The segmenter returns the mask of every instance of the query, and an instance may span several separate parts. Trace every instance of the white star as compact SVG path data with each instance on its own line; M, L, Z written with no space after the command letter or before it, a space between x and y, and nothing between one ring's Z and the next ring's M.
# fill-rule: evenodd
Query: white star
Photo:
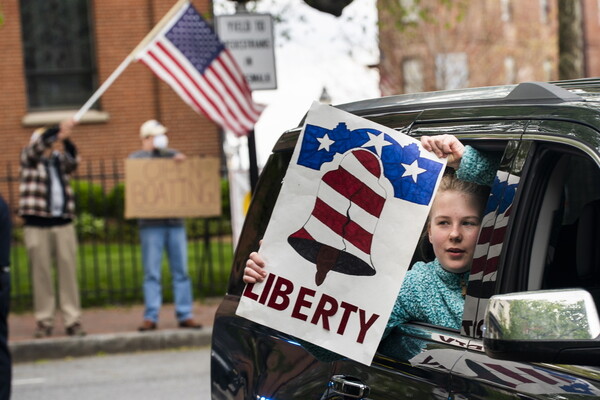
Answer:
M317 138L320 144L318 150L325 149L328 153L330 150L330 146L335 143L335 141L330 139L326 133L323 138Z
M369 141L362 145L362 147L375 147L376 152L378 156L381 156L382 147L393 144L385 140L384 134L374 135L376 134L368 133L369 137Z
M417 182L417 176L422 173L427 171L425 170L427 169L423 169L418 166L418 163L416 159L412 164L408 165L408 164L401 163L401 165L405 168L405 172L403 173L402 177L405 177L410 175L415 183Z

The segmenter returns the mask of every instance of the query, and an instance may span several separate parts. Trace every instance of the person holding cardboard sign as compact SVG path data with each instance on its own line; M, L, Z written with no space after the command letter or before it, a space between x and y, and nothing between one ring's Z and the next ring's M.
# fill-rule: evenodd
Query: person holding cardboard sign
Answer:
M436 258L429 262L417 262L407 273L387 324L385 336L393 328L401 324L412 321L429 323L450 328L460 328L469 275L485 206L489 191L497 170L497 160L482 154L470 147L464 147L456 137L449 135L443 135L434 137L423 137L421 143L426 150L432 151L439 157L448 157L448 166L456 170L444 175L432 205L424 234L431 244ZM244 271L243 281L250 285L270 279L272 274L266 273L264 260L258 252L251 252ZM307 344L307 348L320 359L330 359L329 351ZM314 304L304 299L300 306L308 313ZM269 304L268 294L263 292L259 300ZM243 295L252 298L253 292L245 290ZM344 316L346 317L357 310L352 309ZM319 285L318 275L315 283ZM321 262L317 255L316 262ZM276 294L282 297L281 291Z
M144 272L144 281L143 285L145 308L142 325L137 329L142 332L155 330L157 326L160 308L162 304L161 269L163 253L166 249L172 277L176 317L180 328L201 329L201 325L194 321L192 312L193 306L193 299L191 283L188 275L187 258L187 239L183 218L145 218L138 219ZM181 152L168 148L167 128L156 120L150 120L141 125L140 134L142 149L131 154L129 158L171 158L181 162L187 157Z

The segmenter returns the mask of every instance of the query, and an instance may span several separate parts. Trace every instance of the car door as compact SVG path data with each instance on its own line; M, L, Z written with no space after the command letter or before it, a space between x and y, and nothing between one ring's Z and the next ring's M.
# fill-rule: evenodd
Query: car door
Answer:
M394 400L403 398L422 399L448 399L450 382L450 370L466 349L468 342L455 330L415 323L406 325L396 330L382 342L372 364L368 366L346 359L334 363L328 389L323 399L337 399L356 398Z
M519 186L511 207L511 215L505 229L502 249L494 254L488 253L488 259L496 258L494 269L495 278L487 288L487 294L495 294L547 289L582 288L590 292L600 307L600 183L600 159L597 152L600 135L588 126L566 121L530 121L517 151L518 155L508 174L519 177ZM468 350L452 369L452 385L450 398L473 399L501 398L506 399L572 399L598 398L600 394L600 369L596 367L544 364L495 360L485 354L480 335L476 334L467 346ZM481 321L488 295L479 300L476 321Z
M469 345L470 337L463 331L414 322L396 329L381 343L371 366L367 366L345 359L334 363L332 370L328 390L322 399L362 398L369 399L396 399L403 398L426 399L449 399L452 393L450 372L455 364L463 357ZM501 158L501 174L507 175L509 167L513 161L519 140L525 128L525 121L495 119L491 120L438 121L431 123L414 124L410 134L417 136L451 133L457 136L466 144L471 144L482 151L494 153ZM479 291L467 293L466 306L476 310ZM504 195L505 184L499 183L493 201ZM492 224L495 220L495 214L498 207L495 203L490 206L492 211L489 217Z

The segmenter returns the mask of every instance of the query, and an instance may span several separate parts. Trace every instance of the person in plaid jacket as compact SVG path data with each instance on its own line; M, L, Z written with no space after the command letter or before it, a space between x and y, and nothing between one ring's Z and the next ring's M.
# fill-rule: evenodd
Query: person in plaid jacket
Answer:
M76 272L77 241L73 221L75 214L75 205L73 192L70 186L70 174L76 170L79 162L75 145L70 139L75 120L65 120L58 126L37 129L33 134L28 145L22 150L20 160L20 193L18 213L24 220L24 239L32 271L34 302L34 314L37 325L33 337L40 338L50 336L53 330L56 302L52 271L53 260L57 270L59 294L58 298L67 334L71 336L85 336L81 323L81 310L79 290Z

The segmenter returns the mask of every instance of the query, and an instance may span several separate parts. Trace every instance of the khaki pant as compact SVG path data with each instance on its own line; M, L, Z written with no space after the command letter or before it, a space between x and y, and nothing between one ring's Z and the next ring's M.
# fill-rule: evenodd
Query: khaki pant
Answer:
M55 262L58 276L59 306L63 316L65 327L80 321L81 313L80 298L76 270L77 240L74 227L71 222L70 224L51 227L39 227L25 226L24 231L24 239L30 262L33 282L34 314L36 321L40 322L47 326L53 326L56 303L52 269L53 259Z

